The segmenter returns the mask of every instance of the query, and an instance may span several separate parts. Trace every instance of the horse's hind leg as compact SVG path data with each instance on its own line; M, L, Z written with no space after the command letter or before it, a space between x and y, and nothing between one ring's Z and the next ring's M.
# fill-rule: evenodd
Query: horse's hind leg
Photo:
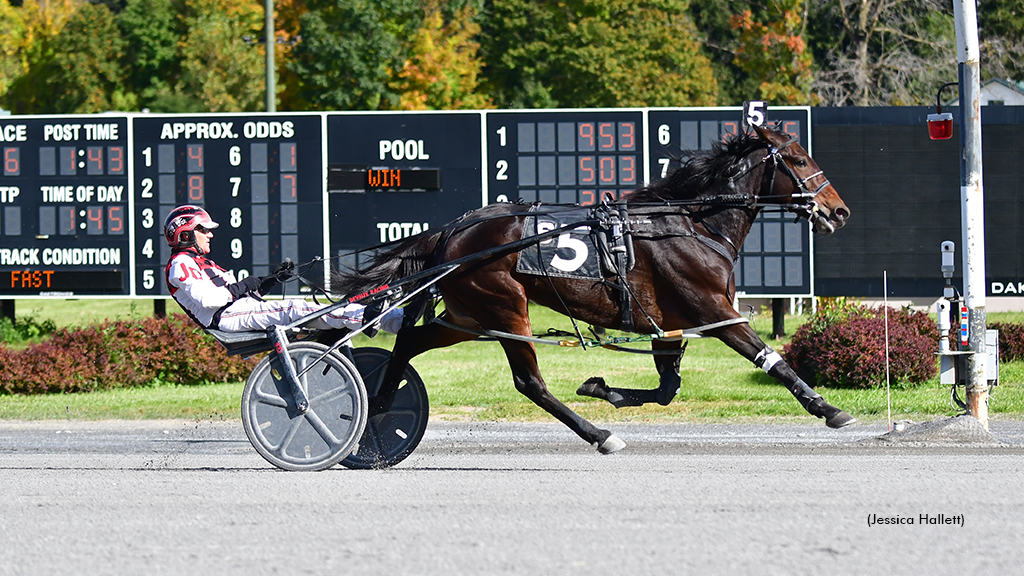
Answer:
M526 342L501 340L513 374L514 383L518 391L566 425L584 440L605 454L613 453L625 447L625 443L609 431L598 428L571 410L551 394L541 376L534 346Z
M429 350L448 346L477 338L475 334L460 331L437 324L429 323L424 325L406 327L399 331L394 348L377 395L370 399L369 405L370 415L380 414L389 410L397 393L399 383L411 359Z
M603 377L591 377L576 390L577 395L593 397L606 400L618 408L641 405L655 402L666 407L678 392L681 380L680 375L680 363L683 351L680 345L681 341L667 341L653 340L652 350L669 352L675 350L675 354L658 354L653 357L659 375L660 383L658 389L629 389L608 387Z
M845 412L829 404L793 371L778 353L765 344L748 325L742 324L720 329L715 336L752 362L770 376L782 382L798 401L811 415L825 419L826 425L832 428L841 428L856 422L856 419Z

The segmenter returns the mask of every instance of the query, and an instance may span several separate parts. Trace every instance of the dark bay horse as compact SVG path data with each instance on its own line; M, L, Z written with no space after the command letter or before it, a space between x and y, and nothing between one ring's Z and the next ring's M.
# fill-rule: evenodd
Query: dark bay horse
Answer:
M626 275L632 292L632 331L644 334L698 328L706 335L716 337L787 387L808 413L823 419L829 427L839 428L857 421L812 390L751 328L733 308L735 260L757 214L765 206L782 207L809 219L815 233L828 234L843 226L850 212L814 161L796 141L777 131L757 128L755 134L743 134L689 159L665 179L626 195L629 219L634 222L632 237L635 265ZM446 307L439 319L474 333L431 322L401 329L379 393L370 403L371 415L388 410L405 367L412 358L428 350L475 339L481 330L533 336L527 305L530 300L598 327L621 329L624 325L622 292L613 282L527 275L517 272L517 250L496 251L480 259L471 259L437 283ZM411 237L379 253L365 268L338 275L331 287L338 293L357 294L438 265L521 240L529 205L502 203L489 205L464 217L464 223ZM619 438L582 418L549 393L539 369L534 344L500 337L518 390L600 451L608 454L626 446ZM656 401L666 405L678 392L681 339L652 340L660 383L658 390L611 389L598 377L586 381L577 394L604 398L619 407ZM407 315L418 307L410 303Z

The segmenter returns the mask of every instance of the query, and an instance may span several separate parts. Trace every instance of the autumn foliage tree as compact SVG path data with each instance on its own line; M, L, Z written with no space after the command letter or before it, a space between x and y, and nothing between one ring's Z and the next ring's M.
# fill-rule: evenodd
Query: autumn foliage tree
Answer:
M768 22L757 21L750 9L731 17L731 26L740 32L739 45L735 53L735 63L759 82L759 98L776 104L803 105L812 104L811 89L814 79L812 71L812 58L802 37L803 17L801 13L802 0L779 0L771 5Z
M685 0L494 0L490 7L490 19L482 35L482 52L486 65L484 72L487 87L501 107L585 107L713 105L717 103L717 83L708 60L696 39L698 34L687 12L688 4Z
M481 109L494 107L489 98L479 90L478 79L482 65L478 57L479 43L473 40L480 31L480 25L474 21L475 12L469 3L456 11L446 22L440 0L427 0L422 24L412 37L409 48L409 55L397 75L399 79L391 84L401 93L398 108L405 110L426 110Z
M231 112L260 110L265 109L265 48L256 48L247 44L242 38L263 26L263 10L257 5L227 0L186 0L190 9L187 13L188 33L180 45L181 76L177 87L179 91L205 104L207 110L213 112Z
M755 96L778 104L861 105L912 105L932 102L936 87L956 76L956 60L952 5L944 0L529 0L275 0L275 47L279 110L357 110L505 108L733 105ZM264 3L259 0L0 0L0 105L17 113L83 113L92 111L149 109L155 112L251 112L265 109ZM1024 78L1024 19L1019 0L985 0L978 5L984 77Z
M405 39L413 36L423 15L422 4L413 0L308 0L309 11L300 18L303 40L296 46L290 69L301 82L297 92L298 105L309 110L370 110L395 109L402 95L393 87L396 72L402 69L406 56Z
M86 3L80 6L67 21L66 25L54 36L46 41L44 52L29 65L28 71L12 84L7 96L14 103L12 110L19 113L45 113L49 112L78 113L95 113L110 110L134 109L135 105L133 95L124 91L124 70L120 63L125 43L117 27L113 13L106 6Z
M19 77L30 71L34 64L45 59L52 54L53 48L50 42L63 28L67 22L77 11L82 4L81 0L23 0L18 7L8 2L0 2L0 28L4 35L4 41L0 47L0 94L5 93Z

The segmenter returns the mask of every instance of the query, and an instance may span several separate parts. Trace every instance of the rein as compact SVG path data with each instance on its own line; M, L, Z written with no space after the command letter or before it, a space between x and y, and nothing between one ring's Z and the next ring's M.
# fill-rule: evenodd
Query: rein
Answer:
M502 339L565 347L597 348L598 347L614 351L651 355L679 355L679 350L645 350L623 347L618 344L648 342L657 340L668 341L705 337L703 332L742 323L749 323L749 318L739 317L683 330L676 330L665 332L659 335L647 335L636 337L616 337L597 340L587 340L581 337L576 340L550 340L540 336L527 336L501 331L481 329L477 330L460 326L435 317L431 322L444 327L490 339ZM550 330L547 336L564 336L573 334Z

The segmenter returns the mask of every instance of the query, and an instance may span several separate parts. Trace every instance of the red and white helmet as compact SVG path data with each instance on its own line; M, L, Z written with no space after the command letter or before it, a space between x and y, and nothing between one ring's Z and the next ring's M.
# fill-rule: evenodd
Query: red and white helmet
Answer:
M219 224L213 221L209 214L201 207L193 205L183 205L174 209L168 214L164 227L165 237L169 246L173 248L183 248L195 246L195 237L194 230L199 226L208 229L218 228Z

